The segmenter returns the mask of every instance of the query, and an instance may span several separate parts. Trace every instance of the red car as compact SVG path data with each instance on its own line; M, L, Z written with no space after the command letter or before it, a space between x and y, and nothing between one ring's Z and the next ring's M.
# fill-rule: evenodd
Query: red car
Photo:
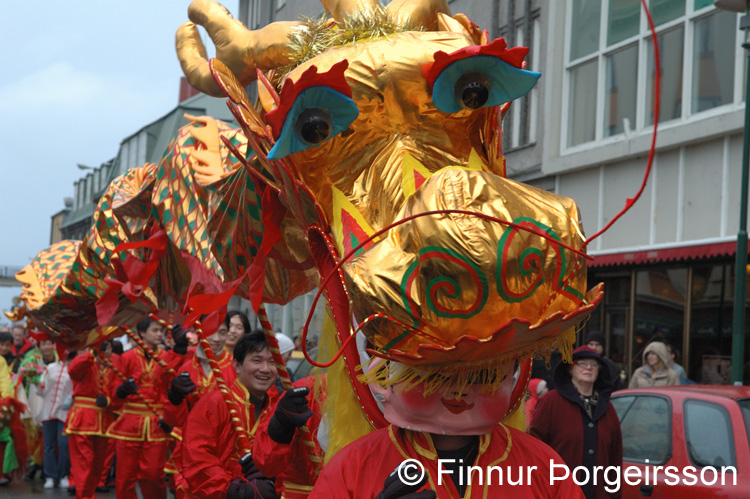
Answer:
M719 497L750 498L750 386L694 385L676 386L622 390L613 394L611 399L621 422L624 456L620 479L622 498L658 497L683 499ZM609 477L615 482L614 470Z

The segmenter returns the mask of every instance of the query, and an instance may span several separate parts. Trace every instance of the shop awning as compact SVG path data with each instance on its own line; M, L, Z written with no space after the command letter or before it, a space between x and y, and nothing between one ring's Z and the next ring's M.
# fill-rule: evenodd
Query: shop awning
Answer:
M648 248L612 253L595 254L597 252L591 252L594 259L588 262L588 268L597 268L668 262L711 258L734 255L736 251L736 239L729 241L722 239L715 242L693 245Z

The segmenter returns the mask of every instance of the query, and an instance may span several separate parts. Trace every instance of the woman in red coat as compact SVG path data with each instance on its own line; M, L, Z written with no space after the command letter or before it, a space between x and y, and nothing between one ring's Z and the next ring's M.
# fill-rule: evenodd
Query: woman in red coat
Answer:
M559 363L554 374L555 389L539 400L528 432L551 446L562 458L571 470L581 466L587 468L589 479L581 487L587 498L601 498L620 497L621 491L609 492L604 489L607 484L600 469L595 481L593 474L594 466L611 467L622 467L622 440L619 420L614 408L609 400L612 389L612 382L603 360L596 352L587 346L581 346L572 353L573 364ZM575 475L580 481L584 475L582 471Z

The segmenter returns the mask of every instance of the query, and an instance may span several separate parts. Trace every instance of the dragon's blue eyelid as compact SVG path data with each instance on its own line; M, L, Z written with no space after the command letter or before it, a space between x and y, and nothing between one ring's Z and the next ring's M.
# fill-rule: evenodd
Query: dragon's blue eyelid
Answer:
M359 111L353 100L347 96L326 86L317 86L308 88L299 94L287 115L279 138L268 155L268 159L280 159L293 153L302 151L321 144L310 144L299 137L295 130L295 122L301 113L307 109L314 108L320 108L328 112L332 122L332 128L329 136L324 142L329 140L348 128L351 123L358 117Z
M464 108L455 96L455 84L461 76L471 72L482 72L490 81L489 98L483 107L497 106L521 97L532 89L541 75L541 73L516 68L494 56L480 55L459 60L446 67L435 80L433 87L432 98L437 109L444 113L456 113Z

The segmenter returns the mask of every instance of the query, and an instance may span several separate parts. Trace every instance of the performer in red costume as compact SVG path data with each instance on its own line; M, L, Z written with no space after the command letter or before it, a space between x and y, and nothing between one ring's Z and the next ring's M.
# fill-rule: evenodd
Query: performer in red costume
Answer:
M117 384L117 379L111 367L100 359L100 354L111 360L111 341L104 341L100 347L100 353L95 353L93 349L77 356L70 363L69 374L73 384L73 406L69 412L65 426L65 432L68 436L71 465L71 475L75 477L75 491L77 499L91 499L95 497L95 492L107 465L107 455L109 440L106 436L107 429L114 420L109 394Z
M583 494L570 476L563 480L550 480L564 475L562 468L551 469L551 463L561 466L565 463L551 448L522 432L499 423L509 412L512 393L519 374L510 367L505 373L497 372L502 380L497 387L494 374L487 379L495 388L484 387L481 379L467 385L456 385L446 379L446 390L425 390L425 379L383 386L377 383L370 383L371 390L384 409L383 413L390 425L365 436L339 451L324 468L311 494L310 499L376 497L380 499L431 499L505 497L532 498L582 498ZM407 459L417 460L425 472L421 480L417 480L421 473L417 468L396 469ZM399 363L391 362L391 373L400 371ZM501 468L489 474L491 465ZM410 477L415 479L409 486L405 483ZM380 359L370 366L377 369ZM471 481L469 467L479 467L471 472Z
M136 498L135 485L139 483L144 497L157 499L167 497L164 479L164 468L169 437L158 425L159 419L136 395L136 391L158 410L162 410L167 398L167 392L169 376L164 368L139 348L134 348L121 356L118 368L129 379L116 388L114 396L125 401L120 416L108 429L107 436L117 439L116 448L116 494L119 499ZM159 351L158 355L173 369L182 364L187 348L187 338L185 332L176 325L172 330L175 346L172 351ZM155 351L162 340L163 328L157 321L147 318L138 323L137 330L146 345Z
M244 467L240 462L244 452L238 448L236 424L231 418L229 409L220 392L216 390L203 397L189 413L184 430L182 464L183 474L189 486L189 496L205 498L250 499L268 499L276 497L274 482L260 475L249 460ZM232 398L239 414L240 423L252 441L256 433L259 422L274 401L275 390L269 390L274 384L277 374L276 368L264 335L260 332L243 335L235 347L233 364L237 377L230 389Z
M181 374L172 380L171 386L168 392L168 397L175 410L167 422L173 426L172 435L175 439L176 443L165 468L165 472L175 474L175 493L178 498L184 497L188 488L182 472L182 447L183 429L189 412L203 396L217 389L217 382L203 349L199 345L194 356L183 363L179 370ZM207 340L219 364L224 382L229 386L233 385L236 375L232 361L232 354L225 350L228 327L222 322L215 333L208 337Z
M321 407L325 397L325 376L311 377L302 378L293 384L295 388L282 395L273 410L271 417L261 420L253 445L253 459L262 475L277 477L277 486L281 488L284 499L303 499L307 498L322 468L322 459L323 453L316 436L320 425L322 412ZM314 449L306 445L298 428L306 424L313 438Z

